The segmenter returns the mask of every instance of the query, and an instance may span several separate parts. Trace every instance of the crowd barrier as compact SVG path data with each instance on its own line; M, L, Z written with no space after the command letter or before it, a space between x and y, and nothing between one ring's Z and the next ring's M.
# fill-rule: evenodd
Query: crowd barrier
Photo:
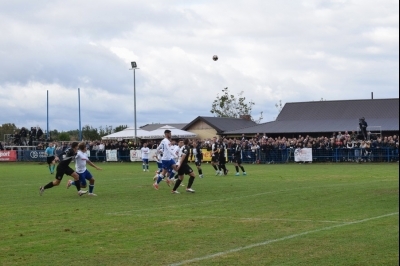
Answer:
M388 162L399 161L399 153L398 148L385 147L376 149L373 148L369 149L356 148L350 149L339 148L333 149L313 149L309 148L297 149L288 148L282 150L278 149L262 150L244 150L242 153L242 162L252 164L259 163L263 164L297 162ZM129 162L142 161L141 150L106 150L104 151L87 151L90 160L94 162ZM7 161L46 162L46 156L44 150L5 150L0 152L0 162ZM203 162L211 162L211 152L203 148ZM227 161L230 162L233 160L233 150L227 149L226 153ZM149 161L155 161L155 150L150 150ZM193 161L193 156L190 156L188 160ZM63 151L56 151L57 155Z

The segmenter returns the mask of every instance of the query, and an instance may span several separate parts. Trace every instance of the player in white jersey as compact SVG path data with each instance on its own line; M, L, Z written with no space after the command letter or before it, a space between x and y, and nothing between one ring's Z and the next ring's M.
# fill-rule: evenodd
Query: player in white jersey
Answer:
M89 180L89 191L88 195L91 196L97 196L97 195L93 193L95 180L89 171L87 170L86 165L87 164L91 165L93 167L98 170L102 170L102 169L98 167L90 161L86 153L87 150L86 145L84 142L80 142L78 146L78 150L77 154L75 158L75 163L76 173L78 173L79 177L79 181L81 188L83 188L87 187L87 183L86 180ZM76 181L69 180L67 184L67 190L71 185L75 185Z
M163 167L162 166L162 154L158 152L156 152L153 156L153 157L156 161L158 169L156 170L155 175L153 178L153 182L154 181L158 178L158 176L162 171Z
M176 143L174 139L171 144L171 150L173 158L177 165L179 161L179 159L178 161L179 157L180 148L177 144L176 146Z
M176 141L174 140L172 140L171 152L172 152L173 159L176 163L176 167L178 167L179 163L180 150L180 146L178 145L176 145ZM175 180L175 175L177 172L173 169L169 169L169 177L168 177L173 183Z
M149 156L150 150L147 146L147 142L143 143L143 147L141 149L142 164L143 171L149 171L149 166L148 164L149 160Z
M171 148L171 131L167 129L163 132L165 137L161 142L157 149L157 152L162 152L162 162L163 168L162 173L159 174L157 179L153 186L157 191L159 187L159 184L164 177L167 173L168 171L177 170L176 168L176 164L173 158L173 156ZM168 179L167 178L166 182L169 187L170 185L170 180Z

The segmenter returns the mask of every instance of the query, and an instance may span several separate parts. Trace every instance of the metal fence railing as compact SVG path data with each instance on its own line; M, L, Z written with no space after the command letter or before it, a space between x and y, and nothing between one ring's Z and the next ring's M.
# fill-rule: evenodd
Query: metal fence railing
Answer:
M325 149L312 149L312 162L399 162L399 151L397 147L386 147L384 148L369 148L371 149L355 148L349 149L345 148ZM295 150L290 148L281 150L279 149L259 150L244 150L242 153L242 162L248 164L254 164L259 163L263 164L295 162ZM26 146L24 149L16 150L17 156L17 161L35 161L46 162L46 156L43 150L30 149ZM107 161L106 155L106 151L90 151L90 160L94 162L102 162ZM117 150L117 161L122 162L131 162L130 150ZM227 161L230 162L233 160L233 152L231 149L227 149ZM56 153L60 154L62 150L57 150Z
M350 149L344 148L324 149L312 149L312 161L315 162L399 162L399 152L398 148L384 147L386 148L371 148L367 149L361 148L354 148ZM283 150L275 149L253 152L249 150L244 151L243 162L248 163L264 163L268 164L273 163L280 163L295 162L295 149L288 148Z

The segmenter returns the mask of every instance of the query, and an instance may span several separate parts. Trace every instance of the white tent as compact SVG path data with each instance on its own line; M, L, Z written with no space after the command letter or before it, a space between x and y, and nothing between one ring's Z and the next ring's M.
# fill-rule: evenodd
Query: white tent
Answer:
M172 138L192 138L196 137L196 134L186 131L178 129L168 125L164 126L152 131L148 131L138 128L137 131L137 138L142 139L163 139L164 137L164 131L167 129L171 130L172 134ZM115 140L130 139L134 139L135 137L135 132L134 127L130 127L121 131L102 137L103 140Z
M179 129L176 128L168 125L166 125L152 131L149 131L147 136L144 136L140 139L160 139L164 138L164 131L167 129L171 130L172 136L172 138L193 138L197 136L195 133L190 132Z
M102 137L103 140L115 140L130 139L134 139L135 137L135 132L134 127L130 127L121 131L107 135ZM143 138L143 136L148 135L150 131L148 131L138 128L136 131L137 138Z

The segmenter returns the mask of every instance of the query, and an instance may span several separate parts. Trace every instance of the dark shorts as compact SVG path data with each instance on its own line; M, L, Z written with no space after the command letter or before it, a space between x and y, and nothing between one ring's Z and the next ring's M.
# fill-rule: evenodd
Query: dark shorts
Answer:
M193 172L192 168L187 164L185 164L181 166L180 167L178 170L178 174L179 176L184 175L188 175Z
M217 163L218 161L218 157L216 156L212 156L211 161L212 162Z
M239 164L239 165L242 164L242 159L240 157L236 158L237 157L233 158L233 162Z
M55 156L48 156L47 159L47 164L51 164L55 159Z
M75 171L71 168L68 166L62 166L58 165L57 167L56 174L56 179L58 180L62 180L62 179L64 175L65 174L71 176Z
M226 162L226 158L224 157L220 157L219 160L219 164L225 164Z

